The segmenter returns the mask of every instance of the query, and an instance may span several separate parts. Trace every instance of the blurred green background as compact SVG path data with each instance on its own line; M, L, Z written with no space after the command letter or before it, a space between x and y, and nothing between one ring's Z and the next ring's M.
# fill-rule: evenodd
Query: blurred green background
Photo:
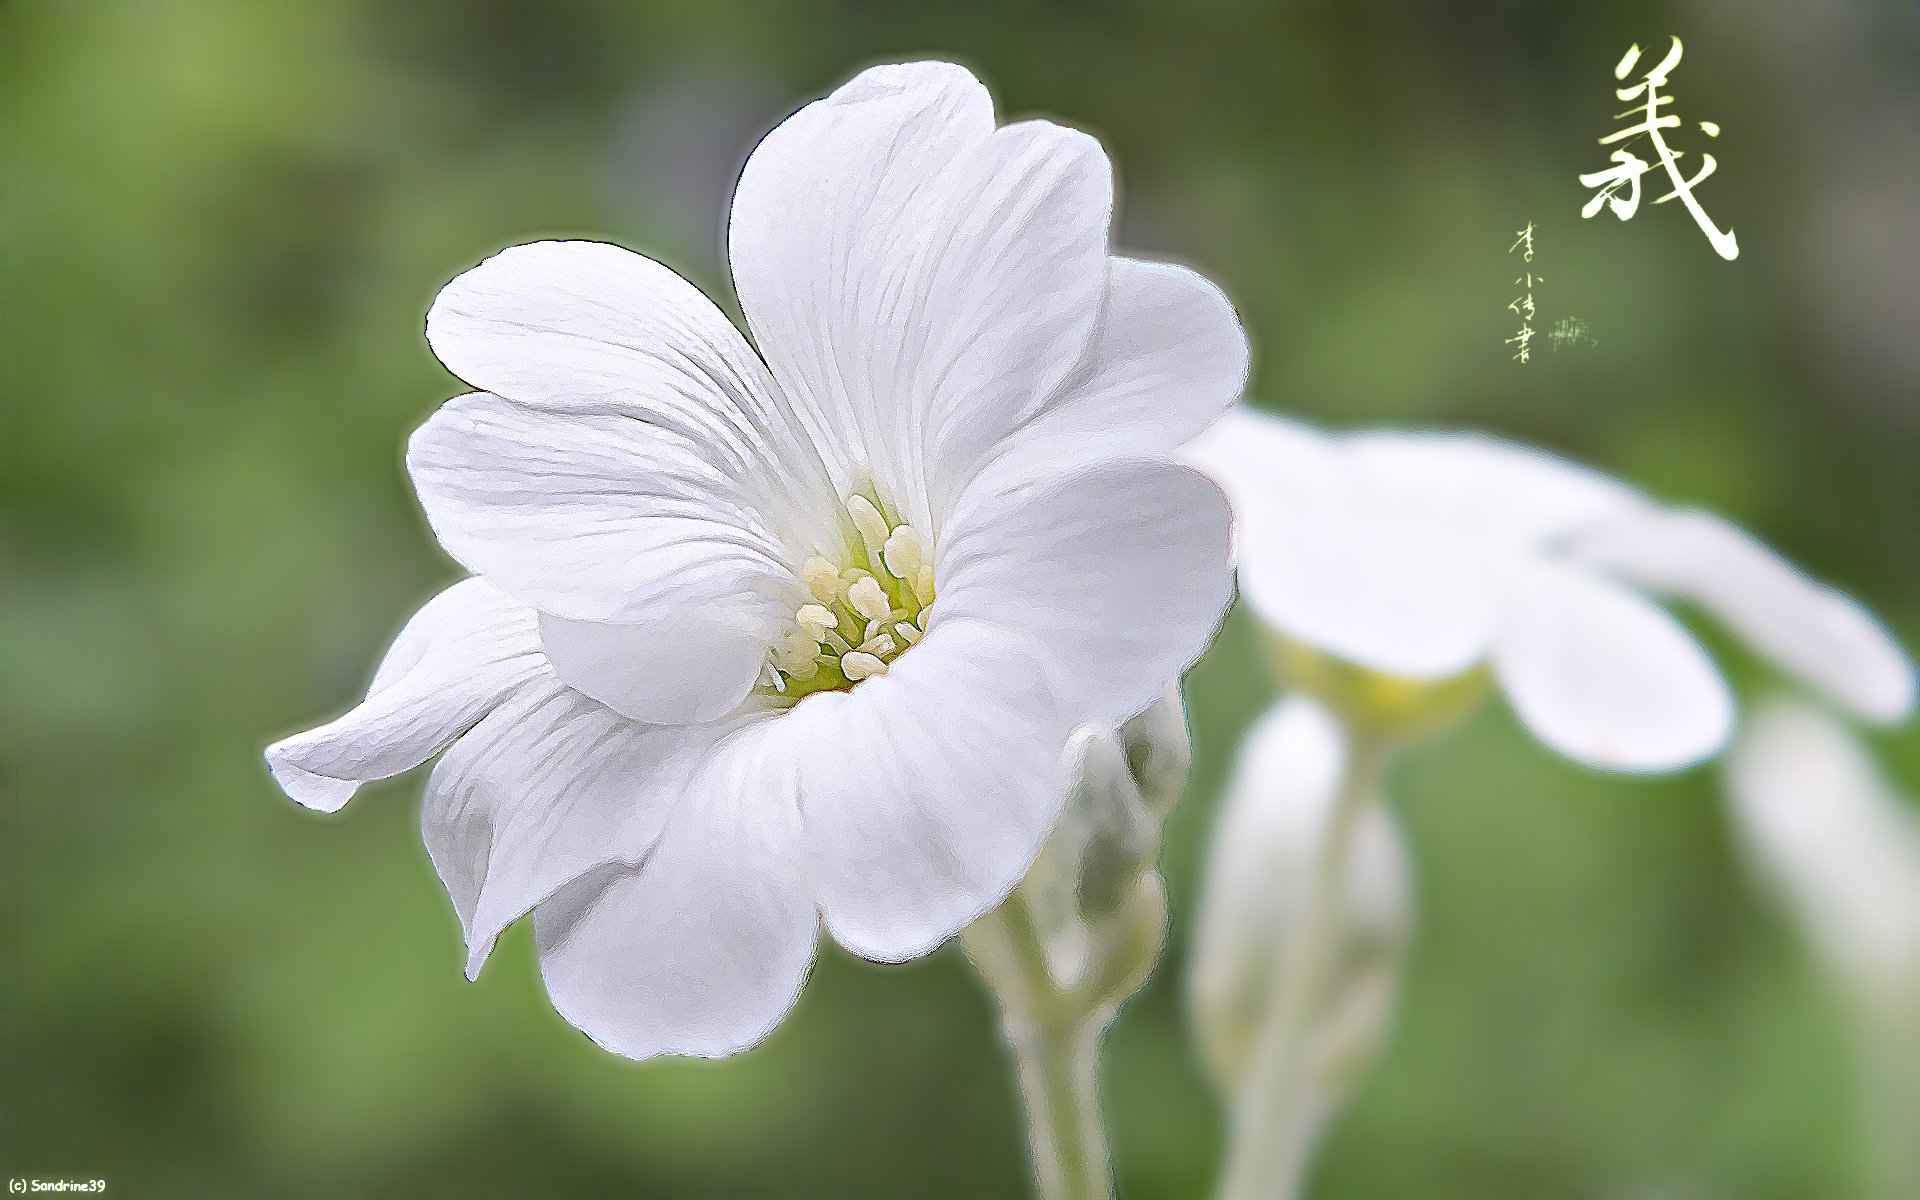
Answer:
M1478 426L1535 441L1736 518L1920 642L1920 41L1911 3L1389 3L715 4L18 0L0 5L0 361L4 370L4 897L0 1173L109 1179L111 1196L1016 1196L1026 1189L1025 1145L988 1003L955 950L897 969L826 952L796 1013L762 1048L725 1064L629 1064L598 1052L545 1006L525 930L509 935L479 984L464 982L455 921L414 832L418 777L374 787L331 820L295 809L266 778L260 747L349 703L403 617L456 574L426 533L399 461L404 438L457 385L427 353L420 318L442 282L503 245L559 234L622 241L726 296L719 232L732 173L759 132L870 62L938 54L972 65L1011 115L1048 114L1101 135L1123 175L1122 246L1199 265L1235 296L1252 334L1259 401L1334 424L1412 422ZM1324 1150L1315 1191L1332 1198L1844 1198L1857 1185L1843 1029L1805 954L1733 856L1711 769L1645 781L1593 775L1548 755L1497 708L1407 761L1392 790L1418 858L1421 932L1395 1042ZM1125 1196L1201 1196L1217 1163L1221 1119L1184 1036L1178 933L1160 972L1114 1028L1104 1088ZM1723 126L1701 202L1740 237L1739 261L1722 262L1677 204L1583 222L1577 174L1605 167L1613 65L1631 41L1660 48L1682 35L1678 112ZM1234 739L1271 697L1239 613L1189 683L1198 763L1164 862L1181 925ZM1583 317L1598 343L1509 362L1514 231L1532 221L1542 315ZM1879 738L1895 774L1920 791L1920 738ZM1767 677L1737 646L1710 643L1747 689Z

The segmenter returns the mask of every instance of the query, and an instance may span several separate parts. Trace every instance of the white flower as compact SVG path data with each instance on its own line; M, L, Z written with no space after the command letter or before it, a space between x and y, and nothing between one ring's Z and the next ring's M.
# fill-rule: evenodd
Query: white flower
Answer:
M1739 831L1751 855L1805 929L1811 942L1841 978L1862 988L1867 995L1920 1003L1920 815L1899 795L1855 737L1831 717L1804 703L1776 699L1761 706L1728 759L1729 796Z
M729 1053L762 1037L792 1004L813 956L818 920L850 951L883 961L920 955L999 902L1030 864L1060 806L1062 747L1076 725L1138 712L1205 647L1230 595L1227 505L1209 480L1170 461L1173 449L1230 404L1245 374L1244 338L1225 298L1189 270L1109 256L1110 166L1094 139L1042 121L996 127L989 94L960 67L928 63L874 68L777 127L746 163L730 213L730 267L758 353L709 300L664 267L613 245L557 241L509 249L447 285L426 321L434 353L478 392L448 402L413 436L407 462L434 533L473 577L433 600L402 632L358 709L268 750L274 774L297 801L333 811L364 781L404 771L449 746L426 787L423 835L465 926L474 972L505 925L532 909L543 974L555 1008L605 1047L628 1056Z
M1312 700L1295 695L1275 706L1248 731L1214 825L1187 979L1190 1010L1206 1064L1229 1100L1241 1092L1261 1029L1278 1000L1275 975L1288 946L1305 934L1312 883L1324 850L1348 760L1347 739L1336 719ZM1343 877L1324 986L1309 1018L1303 1111L1286 1113L1287 1130L1262 1132L1299 1141L1293 1157L1302 1160L1316 1132L1378 1050L1386 1032L1411 924L1409 866L1399 835L1384 805L1374 797L1360 814Z
M1696 602L1789 672L1869 721L1898 722L1914 707L1914 667L1873 618L1848 598L1815 583L1738 528L1705 513L1666 509L1624 484L1526 447L1471 434L1375 433L1332 435L1239 407L1189 447L1187 458L1215 476L1235 500L1240 587L1260 620L1289 638L1378 673L1418 680L1450 678L1486 662L1521 719L1546 745L1593 766L1632 771L1673 769L1712 755L1729 735L1734 707L1722 678L1693 638L1647 594Z

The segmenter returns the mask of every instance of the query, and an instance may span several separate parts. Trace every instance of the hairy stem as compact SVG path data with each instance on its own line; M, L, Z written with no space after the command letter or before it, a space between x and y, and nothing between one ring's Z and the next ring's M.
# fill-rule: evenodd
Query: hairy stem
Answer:
M1100 1029L1090 1024L1079 1027L1036 1028L1020 1032L1009 1030L1022 1095L1029 1120L1029 1136L1039 1194L1045 1200L1108 1200L1113 1193L1106 1141L1099 1113L1095 1070Z
M963 945L1001 1004L1004 1034L1013 1055L1027 1120L1038 1194L1041 1200L1111 1200L1113 1189L1108 1150L1098 1103L1096 1068L1099 1044L1113 1007L1095 1003L1079 992L1058 987L1048 973L1042 947L1024 906L1016 897L966 930Z

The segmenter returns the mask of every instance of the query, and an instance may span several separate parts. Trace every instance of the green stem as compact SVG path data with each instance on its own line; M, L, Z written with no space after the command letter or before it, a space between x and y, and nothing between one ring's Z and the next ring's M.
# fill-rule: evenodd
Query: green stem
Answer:
M1907 1200L1920 1195L1920 1137L1915 1137L1915 1122L1920 1119L1920 988L1906 988L1857 1006L1856 1025L1862 1090L1861 1117L1866 1163L1866 1195L1873 1200Z
M1080 1027L1038 1027L1019 1032L1008 1029L1022 1095L1029 1118L1029 1135L1039 1195L1046 1200L1110 1200L1113 1190L1106 1142L1099 1114L1095 1067L1101 1030L1092 1024Z
M1220 1200L1287 1200L1299 1194L1317 1122L1323 1117L1310 1059L1315 1020L1341 933L1347 877L1358 820L1377 793L1391 747L1390 740L1349 727L1348 762L1314 865L1298 927L1277 958L1270 993L1275 999L1262 1022L1242 1088L1235 1099L1228 1159Z
M1099 1110L1096 1069L1099 1041L1112 1014L1110 1007L1094 1005L1076 993L1059 989L1048 974L1040 941L1018 896L967 929L962 939L968 953L1000 1002L1005 1036L1013 1055L1026 1115L1038 1193L1041 1200L1111 1200L1113 1189L1107 1146Z

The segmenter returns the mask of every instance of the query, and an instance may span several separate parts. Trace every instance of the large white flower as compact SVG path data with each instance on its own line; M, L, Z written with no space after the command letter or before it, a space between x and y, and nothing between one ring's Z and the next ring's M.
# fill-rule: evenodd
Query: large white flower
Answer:
M1219 480L1234 499L1240 588L1261 620L1291 639L1373 671L1420 681L1453 677L1486 661L1521 719L1546 745L1588 764L1619 770L1670 770L1715 753L1730 732L1734 706L1719 673L1691 636L1647 594L1695 601L1785 669L1869 721L1896 722L1912 711L1914 667L1873 618L1851 600L1810 580L1741 530L1711 515L1662 507L1627 485L1529 448L1471 434L1382 432L1330 436L1284 419L1239 407L1194 442L1186 457Z
M532 909L543 973L554 1007L605 1047L628 1056L729 1053L764 1036L792 1003L813 957L818 919L848 950L882 961L923 954L999 901L1025 872L1060 806L1062 748L1073 727L1136 713L1203 651L1230 595L1226 501L1206 478L1171 461L1173 450L1230 404L1245 376L1245 339L1225 298L1190 270L1109 256L1111 166L1093 138L1038 120L997 128L989 94L962 68L923 63L873 68L775 128L744 166L729 221L731 271L757 351L699 291L659 264L611 245L558 241L509 249L447 285L426 321L433 351L477 392L448 402L412 438L407 463L434 532L474 576L431 601L400 635L359 708L269 749L272 770L294 799L331 812L362 782L408 769L449 746L426 787L424 839L463 919L475 972L502 928Z

